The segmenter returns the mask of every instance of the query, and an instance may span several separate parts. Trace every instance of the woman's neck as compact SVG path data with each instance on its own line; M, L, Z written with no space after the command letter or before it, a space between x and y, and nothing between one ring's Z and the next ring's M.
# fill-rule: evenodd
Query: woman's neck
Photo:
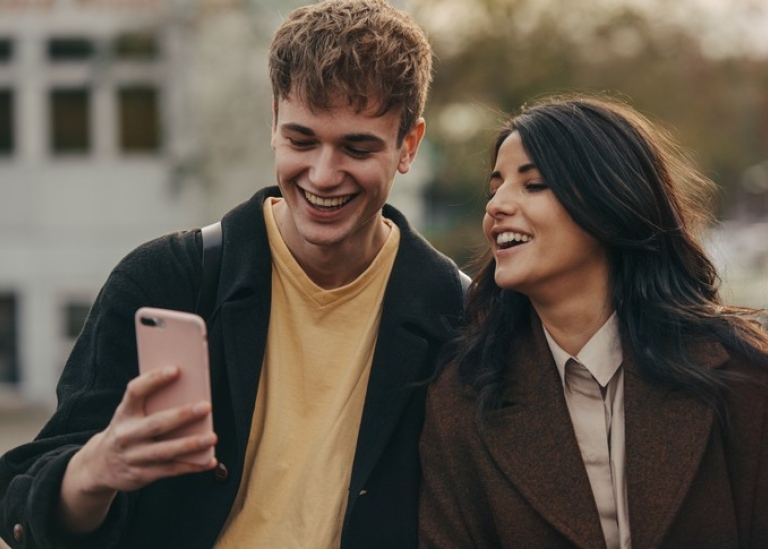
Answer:
M569 299L547 304L539 303L532 301L533 306L546 329L561 348L573 356L577 355L584 346L605 323L614 311L613 303L606 297L602 299L597 299L591 296L587 299L580 295L576 295Z

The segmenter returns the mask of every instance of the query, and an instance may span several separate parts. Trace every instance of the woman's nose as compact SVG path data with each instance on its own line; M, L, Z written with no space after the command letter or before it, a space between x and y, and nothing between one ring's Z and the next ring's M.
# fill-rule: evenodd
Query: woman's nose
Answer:
M517 202L510 192L502 188L499 188L488 201L486 205L486 212L490 217L495 217L507 215L513 215L517 210L518 206Z

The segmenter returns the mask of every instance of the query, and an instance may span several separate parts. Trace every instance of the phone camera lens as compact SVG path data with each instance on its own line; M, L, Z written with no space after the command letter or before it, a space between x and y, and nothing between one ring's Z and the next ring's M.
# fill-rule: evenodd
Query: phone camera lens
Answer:
M162 327L163 325L162 320L154 317L148 317L142 316L140 319L141 324L146 326L157 327Z

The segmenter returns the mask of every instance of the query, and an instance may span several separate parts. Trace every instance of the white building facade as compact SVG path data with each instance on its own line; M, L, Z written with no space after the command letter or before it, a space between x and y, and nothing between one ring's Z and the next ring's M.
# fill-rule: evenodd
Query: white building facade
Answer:
M38 1L0 1L0 142L0 330L0 384L29 401L51 401L53 387L89 307L112 266L131 248L152 235L193 224L200 219L202 193L172 190L168 150L174 139L173 63L166 57L173 36L158 24L158 7L144 2L113 9L95 2Z

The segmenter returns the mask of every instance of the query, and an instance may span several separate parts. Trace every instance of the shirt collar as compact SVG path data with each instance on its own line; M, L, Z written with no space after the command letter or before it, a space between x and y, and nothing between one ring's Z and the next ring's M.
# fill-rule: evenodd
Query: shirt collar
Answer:
M615 311L584 346L575 357L563 350L555 341L542 323L543 330L551 352L555 360L558 371L563 382L565 378L565 363L572 358L585 366L602 387L606 387L619 368L623 360L623 354L619 334L618 319Z

